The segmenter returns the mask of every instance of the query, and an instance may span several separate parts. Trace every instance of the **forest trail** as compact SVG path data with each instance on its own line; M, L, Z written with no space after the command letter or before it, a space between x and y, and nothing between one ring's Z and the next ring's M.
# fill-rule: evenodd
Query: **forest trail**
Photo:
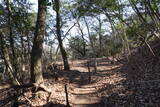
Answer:
M55 103L66 104L65 93L64 88L64 84L68 83L67 85L69 101L71 106L74 107L104 107L105 103L105 97L108 96L113 93L123 89L123 87L121 84L122 81L126 78L122 76L120 72L118 72L119 68L123 65L118 63L116 64L111 64L111 61L106 58L97 58L97 63L98 61L97 68L97 72L94 72L94 68L92 65L90 66L91 74L91 80L89 83L89 74L88 70L87 63L88 60L78 60L70 61L71 69L71 71L61 71L59 80L53 83L53 78L50 78L47 76L46 82L48 82L52 88L52 93L54 93L51 97L52 101L56 100L57 102ZM57 63L60 64L60 63L61 62Z
M104 95L108 94L115 90L119 89L120 85L117 84L124 79L120 75L115 69L122 65L118 64L110 64L109 60L107 59L98 59L97 62L98 62L97 69L98 69L97 72L94 72L93 66L90 67L92 72L91 73L91 82L87 81L88 75L87 67L81 65L87 65L82 63L81 61L77 62L77 65L75 62L72 69L76 70L77 69L81 71L81 76L80 74L79 81L76 83L80 83L72 87L73 90L71 92L72 97L71 98L71 102L73 107L103 107L105 106L105 102L103 100ZM83 63L86 62L85 60Z
M160 107L160 0L0 0L0 107L82 107Z
M74 91L75 92L71 94L73 94L73 98L72 103L73 101L73 107L99 107L96 105L100 105L99 104L101 100L101 99L95 96L91 95L91 94L96 92L96 89L94 88L88 87L90 88L80 87L79 88L75 88Z
M145 50L148 55L138 54L137 55L137 50L132 51L132 57L130 57L130 61L129 63L121 64L117 62L115 64L111 64L109 59L103 58L97 59L98 63L97 68L97 72L91 72L91 81L89 84L88 79L88 70L86 64L86 60L77 60L72 62L71 65L71 71L67 73L67 75L63 72L66 77L68 77L69 85L68 89L69 94L69 98L70 104L74 107L113 107L117 106L122 107L130 105L132 107L142 106L159 107L160 105L160 101L159 97L160 95L159 91L160 87L159 77L160 79L159 67L159 63L157 63L157 58L152 58L152 54L146 49ZM155 45L157 46L154 50L157 55L159 51L157 51L159 45ZM90 71L94 71L92 66ZM126 62L128 61L123 61Z
M29 101L24 99L28 98L31 103L29 103L33 106L46 107L65 107L66 103L66 96L64 87L67 83L68 96L71 107L113 107L117 106L122 107L126 106L131 105L131 107L144 106L148 105L152 107L153 105L160 106L159 94L160 84L159 80L160 76L159 70L154 70L154 74L152 70L148 71L148 67L154 66L159 69L159 65L150 63L150 61L147 62L147 67L144 68L140 60L151 60L150 57L142 58L136 54L133 58L138 57L137 62L133 62L129 64L121 64L117 62L115 64L111 64L107 58L97 58L97 72L94 72L94 68L95 67L91 66L91 79L90 83L88 77L89 76L88 69L86 63L89 60L80 60L70 61L71 69L70 71L66 71L62 70L59 75L59 78L56 82L53 75L51 75L51 72L44 72L44 81L45 85L48 89L52 90L51 96L49 97L49 101L47 101L48 95L46 92L41 92L40 96L35 98L34 99L30 97L32 93L28 92L24 93L25 97L19 97L24 103ZM142 69L147 69L143 71ZM52 106L47 105L52 104ZM27 106L22 106L25 107Z

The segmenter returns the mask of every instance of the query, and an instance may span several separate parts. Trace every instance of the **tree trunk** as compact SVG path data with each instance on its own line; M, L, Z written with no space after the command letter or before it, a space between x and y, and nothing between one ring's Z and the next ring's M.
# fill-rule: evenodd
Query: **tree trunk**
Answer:
M10 79L12 84L17 85L17 84L20 85L20 84L17 78L15 77L13 73L14 71L12 67L12 63L11 65L8 49L7 46L4 44L6 44L4 39L5 39L4 35L0 30L0 46L2 47L0 47L2 59L4 60L4 63L6 67L6 71L8 72L9 76Z
M90 41L93 54L94 57L96 57L96 53L94 47L94 43L93 43L90 31L88 24L85 17L83 17L84 19L85 24L87 28L88 38L89 36L89 41Z
M6 0L6 8L8 12L8 18L7 16L8 20L8 24L9 28L8 27L9 31L9 41L11 49L12 54L11 58L11 62L13 66L14 71L14 75L17 79L18 78L17 75L18 71L17 64L17 60L15 51L15 47L14 44L15 46L13 34L12 23L12 13L10 4L10 0Z
M35 36L34 38L32 50L31 55L31 69L30 67L31 72L30 70L31 76L31 81L32 83L36 83L39 84L43 82L42 69L42 55L43 47L43 43L45 32L46 19L47 7L47 0L38 0L38 14L36 26Z
M56 26L57 30L56 31L58 40L61 53L63 60L64 66L64 70L70 70L69 64L68 61L67 54L63 46L62 38L61 37L61 33L60 20L60 14L59 13L60 9L60 5L59 0L55 0L55 4L56 18Z
M81 33L81 36L83 40L83 45L82 43L83 47L83 55L85 58L86 54L86 45L84 35L83 31L81 27L78 19L76 19L77 21L78 26Z
M102 24L101 17L97 17L97 19L99 23L99 29L98 33L99 37L99 50L100 54L99 52L99 57L102 57L103 56L102 45Z

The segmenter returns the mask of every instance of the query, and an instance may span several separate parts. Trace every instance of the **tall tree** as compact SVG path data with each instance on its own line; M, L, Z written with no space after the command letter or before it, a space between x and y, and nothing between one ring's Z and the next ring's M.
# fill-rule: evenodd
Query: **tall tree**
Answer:
M31 81L32 83L36 83L39 84L43 82L42 69L42 57L43 43L45 32L46 21L47 5L47 0L38 0L38 13L36 27L35 35L34 39L33 44L31 55L31 69L30 67L31 73L30 71L31 75Z
M103 53L102 52L102 22L100 16L96 17L96 18L98 21L99 25L98 29L99 41L99 45L100 57L101 57Z
M17 79L18 68L17 67L17 60L15 51L15 47L14 44L15 46L13 34L12 21L12 15L11 4L10 0L6 0L6 6L8 13L8 18L7 16L8 20L8 24L9 28L8 27L9 31L9 40L12 54L12 58L11 56L12 61L13 65L12 63L15 73L14 71L14 75Z
M86 54L86 39L85 41L83 30L80 24L78 19L76 19L77 21L78 27L80 31L82 39L83 39L82 46L83 44L83 55L85 58Z
M67 54L64 48L61 36L61 25L60 21L61 23L60 12L60 4L59 0L55 0L55 4L56 18L56 29L57 37L59 44L60 50L62 55L64 66L64 70L70 70L69 64L68 61Z
M19 81L18 80L14 75L14 71L12 67L12 65L10 61L9 53L9 49L7 47L6 42L5 44L6 40L4 33L3 34L2 30L0 30L0 49L1 51L0 52L1 56L4 61L4 63L6 67L5 68L9 75L8 74L10 81L11 79L11 84L16 84L20 85Z
M83 17L84 21L85 25L86 25L88 36L91 46L92 52L94 57L96 57L96 54L94 45L91 35L89 26L87 21L85 17L86 16Z

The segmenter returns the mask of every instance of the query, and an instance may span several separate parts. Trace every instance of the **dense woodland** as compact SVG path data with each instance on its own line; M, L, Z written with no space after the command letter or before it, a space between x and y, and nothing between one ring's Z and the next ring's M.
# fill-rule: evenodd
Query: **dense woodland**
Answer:
M160 107L160 101L160 51L160 0L0 0L0 107L11 107L65 107L63 106L72 107Z

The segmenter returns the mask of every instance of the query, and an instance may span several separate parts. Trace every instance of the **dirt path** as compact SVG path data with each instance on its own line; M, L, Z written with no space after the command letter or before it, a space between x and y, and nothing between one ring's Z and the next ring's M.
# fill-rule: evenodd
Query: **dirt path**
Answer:
M80 88L75 88L74 91L75 92L71 94L73 94L73 98L72 103L73 101L73 107L99 107L96 105L99 105L101 99L96 96L95 96L91 94L96 92L96 89L95 88L91 88L79 87Z
M110 94L114 91L118 91L120 87L120 85L118 85L124 78L116 71L114 70L118 68L118 66L116 65L108 65L108 67L104 65L104 61L102 65L102 63L99 63L100 66L97 67L99 71L98 71L95 73L92 72L91 75L91 81L89 84L88 79L87 69L86 67L82 67L79 69L80 67L78 66L77 68L76 66L73 68L71 69L77 70L77 69L82 70L80 74L79 73L79 78L77 82L76 86L72 87L72 91L70 92L72 96L71 98L71 102L73 107L103 107L105 106L105 102L103 101L103 97L105 97Z
M160 88L159 77L160 79L159 70L154 70L150 70L152 63L147 65L146 70L139 69L138 67L143 67L141 63L135 64L137 63L132 63L132 67L131 65L110 64L109 65L108 60L104 59L100 61L99 60L99 65L97 66L97 70L98 69L96 73L91 72L91 83L88 83L88 71L86 66L85 65L85 61L79 60L81 61L74 62L71 68L72 70L68 72L63 72L63 78L67 78L69 82L68 89L69 97L69 101L72 107L128 107L128 105L131 107L159 107L160 105L160 97L159 99L160 94L159 92ZM66 104L65 101L65 95L64 90L60 90L60 88L58 88L59 93L57 91L54 93L58 94L59 98L56 99L60 99L64 98L63 101L58 103L62 104ZM157 68L159 69L159 65L154 63L155 67L153 68ZM52 97L55 98L55 95ZM57 86L59 85L54 85ZM59 96L62 95L64 96Z
M122 80L124 79L120 77L120 75L115 72L109 71L111 72L105 73L103 73L104 77L101 77L101 76L97 74L96 76L96 74L91 78L95 79L94 81L93 79L93 83L85 85L83 85L79 87L74 87L74 89L72 93L71 92L72 96L72 100L71 101L73 105L73 107L104 107L105 103L105 101L103 101L103 97L105 97L110 94L114 92L114 91L118 91L120 87L121 86L117 84ZM108 77L104 75L109 75ZM112 72L112 75L109 74ZM96 79L97 81L95 81Z

